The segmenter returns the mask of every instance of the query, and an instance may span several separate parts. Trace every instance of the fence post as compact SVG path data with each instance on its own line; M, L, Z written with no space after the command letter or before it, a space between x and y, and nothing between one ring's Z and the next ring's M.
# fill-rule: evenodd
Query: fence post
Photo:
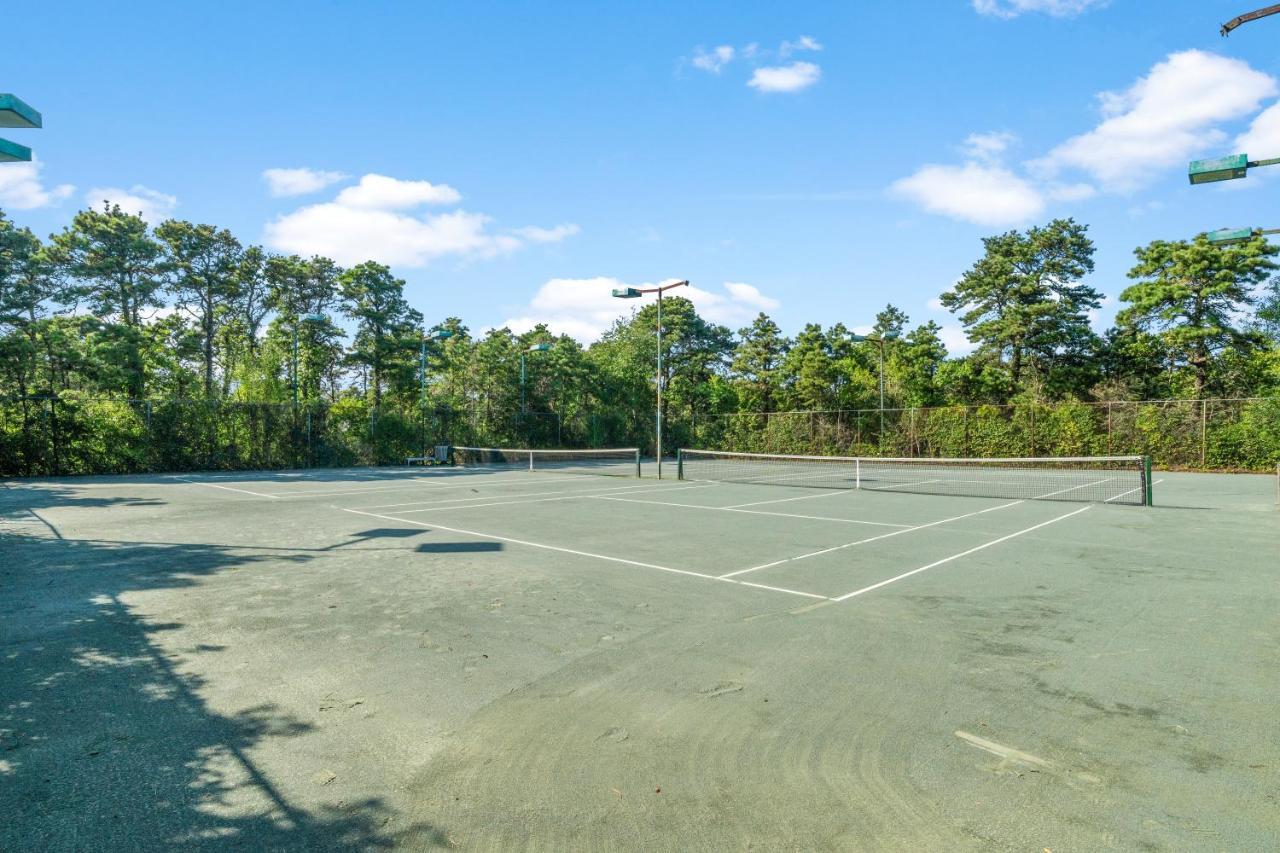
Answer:
M1106 404L1106 439L1107 455L1111 455L1112 451L1112 405L1109 400Z
M1029 456L1036 457L1035 415L1035 404L1033 400L1029 405L1030 409L1029 426L1029 435L1030 451Z
M1205 466L1206 460L1207 436L1207 399L1201 399L1201 441L1200 464L1202 468Z

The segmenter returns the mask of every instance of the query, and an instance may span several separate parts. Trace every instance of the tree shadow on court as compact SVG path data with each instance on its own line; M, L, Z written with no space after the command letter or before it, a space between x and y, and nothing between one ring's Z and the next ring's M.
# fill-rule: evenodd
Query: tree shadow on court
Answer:
M221 645L201 644L174 650L158 640L185 625L179 618L162 623L139 616L129 604L129 595L145 590L191 588L196 595L202 577L268 560L306 563L312 555L248 555L217 545L89 541L65 538L47 522L5 526L0 536L0 713L0 849L159 850L163 849L364 850L391 848L402 833L438 846L448 846L446 834L433 826L404 826L400 816L379 798L308 808L295 803L255 762L254 749L269 742L275 745L315 730L310 722L290 715L263 695L262 701L231 715L213 710L202 696L210 685L196 672L199 656L223 653ZM113 504L44 486L22 495L5 489L0 516L13 518L13 507L98 506Z

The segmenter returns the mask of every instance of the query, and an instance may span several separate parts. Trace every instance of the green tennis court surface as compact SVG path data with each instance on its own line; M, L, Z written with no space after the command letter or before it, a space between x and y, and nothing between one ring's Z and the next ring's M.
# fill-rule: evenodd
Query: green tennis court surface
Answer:
M622 478L484 465L469 469L411 468L10 481L0 493L0 804L0 849L155 849L183 844L271 849L833 849L1273 849L1280 834L1280 748L1273 705L1280 689L1280 531L1275 476L1154 473L1154 507L800 486Z

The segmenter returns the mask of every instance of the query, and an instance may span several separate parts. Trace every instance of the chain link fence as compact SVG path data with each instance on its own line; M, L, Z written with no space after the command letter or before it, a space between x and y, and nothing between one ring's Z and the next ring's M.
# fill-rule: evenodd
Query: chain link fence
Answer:
M361 397L298 405L195 400L128 400L95 398L69 393L59 396L0 400L0 476L15 476L322 467L397 464L440 443L488 446L561 447L653 446L653 412L580 412L569 418L555 412L512 412L478 406L467 409L407 404L372 405ZM923 408L747 413L670 417L665 428L664 446L757 452L902 456L1033 456L1146 454L1162 467L1272 471L1280 461L1280 398L1254 398Z
M1059 456L1148 454L1163 468L1272 471L1280 461L1280 398L1045 403L877 410L873 409L723 414L689 419L689 447L751 452L922 457Z

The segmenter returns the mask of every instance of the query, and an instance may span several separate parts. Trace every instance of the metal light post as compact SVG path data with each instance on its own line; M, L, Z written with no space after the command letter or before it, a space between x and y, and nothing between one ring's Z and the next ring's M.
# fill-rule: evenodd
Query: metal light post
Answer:
M445 329L438 329L428 335L424 329L420 344L420 407L422 411L423 424L422 441L423 456L426 457L426 421L428 404L427 389L428 355L427 340L439 341L447 339L453 336L453 331Z
M299 339L298 335L300 322L323 322L327 319L325 315L317 313L304 314L296 320L293 327L293 362L292 379L293 405L296 411L299 404Z
M657 478L662 479L662 430L663 426L662 403L662 300L664 291L689 285L688 279L652 288L631 288L613 289L612 296L619 298L635 298L648 293L657 293L657 336L656 413L656 442Z
M884 429L885 394L885 373L884 369L885 347L885 341L899 340L899 333L885 333L875 336L851 335L851 340L858 342L874 342L878 345L879 355L878 375L879 395L880 440L883 441ZM910 346L911 342L903 342Z
M538 343L530 346L526 349L521 351L520 358L520 409L522 426L525 426L526 438L526 444L529 438L527 427L526 378L526 354L534 352L545 352L553 349L550 343ZM559 416L557 412L557 432L559 435ZM556 443L559 444L559 436Z
M529 414L529 406L525 405L525 353L530 352L547 352L553 346L548 343L535 343L535 345L520 351L520 414L523 415Z

